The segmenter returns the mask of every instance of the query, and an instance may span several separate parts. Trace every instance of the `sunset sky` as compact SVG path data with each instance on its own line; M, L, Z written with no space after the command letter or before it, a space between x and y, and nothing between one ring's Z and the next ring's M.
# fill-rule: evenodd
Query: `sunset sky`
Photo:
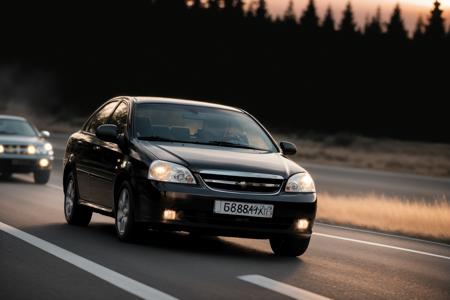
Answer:
M406 24L409 30L413 30L417 21L418 16L422 15L425 19L428 15L433 6L434 0L351 0L359 26L363 25L367 15L373 15L379 5L382 10L383 21L387 21L391 14L392 10L396 3L400 3L405 21ZM315 0L321 18L328 4L332 6L335 18L340 21L342 12L348 0ZM283 14L288 4L289 0L267 0L268 2L271 13L276 15ZM449 25L450 15L450 0L442 0L441 2L447 26ZM303 11L309 0L294 0L296 12L299 14Z

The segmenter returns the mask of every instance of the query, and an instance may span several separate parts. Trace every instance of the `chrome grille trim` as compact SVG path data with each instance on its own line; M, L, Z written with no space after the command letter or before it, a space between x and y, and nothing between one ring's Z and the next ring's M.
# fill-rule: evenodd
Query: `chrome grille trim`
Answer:
M211 175L219 175L230 176L245 177L249 177L267 179L273 179L284 180L283 176L278 175L261 173L245 172L237 171L215 170L203 170L199 172L200 174Z
M234 181L222 180L208 179L204 179L204 182L209 183L214 183L231 185L240 186L244 186L263 187L278 187L281 185L279 184L263 183L249 182L244 180L242 181Z
M5 145L4 143L4 154L19 154L19 155L23 154L24 155L28 155L28 150L27 152L28 145L13 145L9 144Z
M285 179L279 175L248 172L217 170L203 170L198 173L198 176L205 186L211 190L220 192L238 194L267 195L276 195L280 193Z

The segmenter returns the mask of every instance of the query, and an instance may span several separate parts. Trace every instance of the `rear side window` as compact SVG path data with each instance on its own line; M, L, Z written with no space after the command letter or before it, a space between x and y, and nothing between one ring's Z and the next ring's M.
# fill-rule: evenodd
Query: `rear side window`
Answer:
M114 112L109 123L116 125L118 128L118 133L120 134L125 132L126 130L127 121L128 117L128 106L125 102L121 102Z
M101 125L106 124L113 111L117 104L117 100L113 102L109 103L106 105L91 118L85 129L87 131L95 134L96 128L100 126Z

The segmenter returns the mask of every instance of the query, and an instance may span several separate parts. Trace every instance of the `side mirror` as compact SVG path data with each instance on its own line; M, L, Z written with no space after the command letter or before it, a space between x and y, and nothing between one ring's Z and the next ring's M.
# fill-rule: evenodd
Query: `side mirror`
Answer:
M110 124L105 124L98 127L97 128L95 133L98 138L104 141L116 143L118 142L118 129L116 125Z
M50 137L50 132L48 131L40 131L40 137L47 139Z
M297 148L295 144L289 142L283 141L281 143L280 141L280 146L283 152L283 154L288 155L293 155L297 153Z

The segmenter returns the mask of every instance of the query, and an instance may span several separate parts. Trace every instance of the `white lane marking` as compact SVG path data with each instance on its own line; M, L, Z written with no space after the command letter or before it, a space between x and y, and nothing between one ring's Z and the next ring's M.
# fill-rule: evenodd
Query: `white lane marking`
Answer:
M328 224L320 222L315 222L314 224L326 227L336 228L345 230L372 234L382 236L392 237L401 239L414 241L419 242L436 245L450 248L450 245L438 242L431 241L407 236L403 236L394 234L387 233L375 231L370 230L366 229L355 228L343 226Z
M41 239L6 224L0 222L0 230L26 242L40 249L65 261L103 280L134 295L143 299L164 300L175 300L177 299L158 290L132 279L121 274L96 263Z
M313 235L335 239L346 241L363 244L372 246L385 248L403 251L406 252L424 255L439 258L450 260L450 257L431 253L427 252L421 251L405 248L394 246L378 243L366 241L355 239L338 236L314 232Z
M238 276L238 278L242 280L256 285L279 293L294 299L309 300L326 300L331 299L314 293L309 291L298 288L260 275L253 274L251 275L246 275Z
M52 184L47 183L47 185L45 186L55 189L59 189L57 190L63 191L63 188L59 186Z

